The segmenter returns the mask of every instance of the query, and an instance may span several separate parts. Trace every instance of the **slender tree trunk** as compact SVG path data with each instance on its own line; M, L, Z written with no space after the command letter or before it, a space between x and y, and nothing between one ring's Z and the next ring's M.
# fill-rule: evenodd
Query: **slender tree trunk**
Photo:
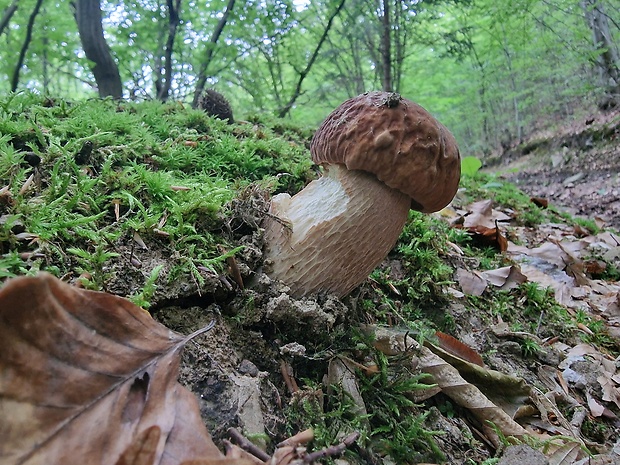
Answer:
M383 11L382 22L381 45L381 53L383 73L382 78L382 89L389 92L393 91L392 72L391 29L390 6L390 0L383 0L382 3Z
M49 44L49 40L46 35L43 39L42 67L43 86L44 94L46 96L50 94L49 89L50 83L49 72L48 68L49 68L48 52Z
M593 42L596 50L599 54L596 60L596 66L601 83L607 92L611 94L610 98L617 103L620 101L620 67L620 59L618 49L613 40L609 26L608 16L606 15L603 2L599 0L581 0L581 6L584 12L586 21L592 33Z
M168 35L164 50L163 70L159 69L159 73L155 85L158 99L162 101L167 101L169 97L172 80L172 57L177 30L180 23L179 10L180 10L181 0L167 0L168 16Z
M196 107L198 101L205 88L207 77L207 69L213 57L216 45L223 30L234 7L235 0L228 0L228 3L212 35L208 45L205 58L201 65L197 78L197 82L192 106Z
M13 15L18 9L18 0L13 0L12 4L6 8L0 21L0 36L4 30L8 25Z
M330 17L321 37L317 45L304 70L300 72L296 87L291 97L286 105L279 111L278 116L281 118L285 117L290 111L298 97L301 95L301 89L304 80L310 71L318 55L323 44L327 38L332 26L333 22L344 6L346 0L341 0L334 13Z
M17 90L19 79L20 72L25 60L25 56L32 38L32 33L35 21L41 7L43 0L38 0L29 18L26 30L26 36L19 55L18 61L15 67L11 83L11 89L14 93Z
M110 96L116 99L122 98L122 85L119 71L108 46L103 33L102 20L102 14L100 6L100 0L77 0L75 4L75 17L78 27L79 34L86 57L94 63L92 71L96 80L100 97L105 97Z

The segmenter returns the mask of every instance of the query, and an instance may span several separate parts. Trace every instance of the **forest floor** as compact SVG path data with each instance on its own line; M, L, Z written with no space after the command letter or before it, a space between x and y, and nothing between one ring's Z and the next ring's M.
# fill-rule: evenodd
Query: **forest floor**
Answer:
M534 134L528 142L509 149L494 159L488 170L501 174L531 196L545 198L551 203L577 216L598 219L600 223L620 230L620 111L616 111L594 115L565 126L556 131L547 131Z
M316 175L308 159L309 132L285 126L280 122L227 125L176 104L120 104L98 101L71 104L20 96L4 103L0 143L0 279L8 280L47 271L68 284L63 291L91 299L88 288L131 299L168 328L185 335L216 322L210 331L186 343L178 379L198 398L201 417L221 451L238 429L268 456L285 453L277 444L299 431L313 427L315 438L306 448L325 454L316 463L326 463L350 434L357 434L339 465L480 464L607 464L620 462L620 260L619 113L611 113L534 137L498 157L484 169L500 175L465 176L452 206L433 216L413 212L394 250L361 286L344 298L321 294L294 299L285 284L270 279L264 270L262 225L275 186L293 194ZM53 381L36 389L41 397L61 395ZM43 339L54 347L70 349L73 345L47 337L32 339L33 348ZM288 457L312 463L304 447L295 447ZM107 432L98 428L91 437L79 436L80 443L91 444ZM550 208L538 208L529 197L547 197ZM79 416L104 415L86 403ZM97 374L96 357L79 360ZM557 212L556 206L584 218L583 222ZM13 360L5 358L0 337L0 366ZM74 351L68 350L66 363L76 363ZM95 331L84 325L84 341ZM24 371L25 384L37 373ZM133 387L136 381L132 374L124 380ZM3 385L0 371L0 411ZM121 429L110 421L109 431ZM283 458L268 463L288 464ZM105 463L117 463L112 454Z

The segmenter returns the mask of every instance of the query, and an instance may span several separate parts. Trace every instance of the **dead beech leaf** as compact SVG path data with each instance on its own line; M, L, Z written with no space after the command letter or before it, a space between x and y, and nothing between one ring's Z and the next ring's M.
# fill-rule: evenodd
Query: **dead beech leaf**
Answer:
M435 334L438 340L438 346L442 349L466 361L477 365L483 367L485 366L484 362L480 354L470 347L452 336L437 330Z
M578 441L572 441L566 443L549 455L548 454L549 465L570 465L574 464L576 460L580 457L582 451L581 446Z
M221 454L213 443L200 418L199 409L194 395L176 381L181 350L189 338L173 332L153 320L146 312L124 299L109 294L74 288L45 273L35 277L23 277L10 280L0 291L0 427L0 463L36 464L41 463L84 464L105 464L126 463L146 465L153 447L151 435L159 431L152 464L177 464L193 458L222 458ZM146 453L145 459L135 458Z
M505 236L501 232L498 226L490 228L482 225L478 225L467 228L467 230L472 239L473 243L480 247L494 247L500 252L505 252L508 248L508 242Z
M496 269L482 272L483 277L491 284L503 290L507 290L515 288L527 281L527 278L516 265L512 265Z
M154 463L161 432L160 428L156 426L153 426L141 432L134 441L124 452L116 463L116 465L151 465Z
M483 226L487 228L491 228L495 227L497 221L510 221L511 217L492 208L493 202L493 200L483 200L470 204L467 208L470 213L465 216L463 226L466 230L471 227Z
M548 199L541 197L531 197L530 200L533 203L537 206L543 208L548 208Z
M525 436L527 431L510 416L528 399L530 390L524 380L475 365L451 354L431 344L420 345L406 333L388 328L381 328L369 325L363 329L374 336L374 346L386 355L409 354L415 359L414 365L432 376L432 382L436 384L440 391L449 397L457 404L468 409L481 424L488 438L497 446L500 442L498 434L487 425L492 424L505 436ZM491 401L489 393L494 394L495 402ZM486 389L487 393L482 392L481 387ZM477 386L470 381L475 379Z
M456 274L457 280L464 294L478 296L482 295L487 286L487 282L479 272L475 271L470 271L460 268L458 268Z
M457 404L469 410L480 422L487 436L494 444L498 445L500 440L495 432L487 425L492 424L505 436L515 436L520 437L526 435L526 431L501 408L492 402L474 385L468 382L462 377L457 369L426 347L421 347L419 355L419 366L421 370L431 375L433 382L437 384L443 393L449 397ZM490 374L490 370L485 370Z
M601 404L594 398L588 393L586 393L587 398L587 402L590 412L593 417L598 417L602 416L605 410L605 407Z

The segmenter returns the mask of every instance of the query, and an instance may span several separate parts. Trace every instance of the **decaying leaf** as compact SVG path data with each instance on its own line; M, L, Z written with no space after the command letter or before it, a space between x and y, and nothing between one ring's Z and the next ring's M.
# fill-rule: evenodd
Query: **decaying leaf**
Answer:
M458 370L425 347L421 347L419 356L421 369L432 376L432 380L441 388L442 392L459 405L469 410L480 422L488 437L495 445L499 445L500 440L489 425L496 427L503 435L520 437L526 435L526 430L515 421L503 410L493 403L475 386L467 381L459 374Z
M472 242L480 247L494 247L500 252L505 252L508 247L508 241L498 226L496 226L491 228L480 225L466 228L472 239Z
M488 283L500 289L507 290L512 289L527 281L528 278L522 273L520 268L516 265L512 265L496 269L482 272L475 271L469 271L461 268L457 269L456 276L457 280L465 294L472 295L481 295L486 290Z
M548 208L549 203L547 199L543 197L532 197L531 196L530 201L537 206L543 208Z
M581 451L581 447L580 443L575 441L576 442L568 442L564 444L556 450L548 457L549 461L549 465L569 465L574 464L576 460L580 455Z
M452 336L437 330L435 334L438 340L438 346L445 351L468 362L484 367L484 363L482 357L475 350Z
M22 277L9 281L0 292L0 463L23 464L53 463L72 464L177 464L193 458L222 458L221 454L213 443L200 418L198 406L194 396L177 382L180 352L189 338L175 333L156 322L143 310L124 299L108 294L83 290L68 285L47 274L36 277Z
M512 218L504 213L493 209L492 207L493 201L489 199L476 202L467 207L468 212L464 218L463 228L468 229L472 227L483 226L487 228L494 228L497 221L510 221Z
M154 463L158 445L161 434L161 429L157 426L151 426L140 433L133 442L123 453L115 465L151 465Z
M527 277L521 272L520 268L514 265L512 265L482 272L483 277L491 284L503 290L512 289L527 281Z
M478 271L469 271L460 267L456 272L456 278L463 292L468 295L481 296L487 287L487 281Z

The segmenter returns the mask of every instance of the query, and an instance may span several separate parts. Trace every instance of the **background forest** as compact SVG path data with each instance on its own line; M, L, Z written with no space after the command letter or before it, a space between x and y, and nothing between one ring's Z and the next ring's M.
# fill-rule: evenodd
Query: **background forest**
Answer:
M455 133L464 153L481 156L571 116L582 116L597 105L606 108L617 104L620 81L617 39L620 35L620 4L614 0L520 0L499 2L494 0L318 0L254 0L248 1L140 0L122 3L103 0L0 0L0 93L30 89L45 95L75 98L110 96L135 100L152 99L194 102L204 89L215 88L229 99L238 119L258 114L292 118L295 122L315 126L344 99L372 89L396 91L428 108Z

